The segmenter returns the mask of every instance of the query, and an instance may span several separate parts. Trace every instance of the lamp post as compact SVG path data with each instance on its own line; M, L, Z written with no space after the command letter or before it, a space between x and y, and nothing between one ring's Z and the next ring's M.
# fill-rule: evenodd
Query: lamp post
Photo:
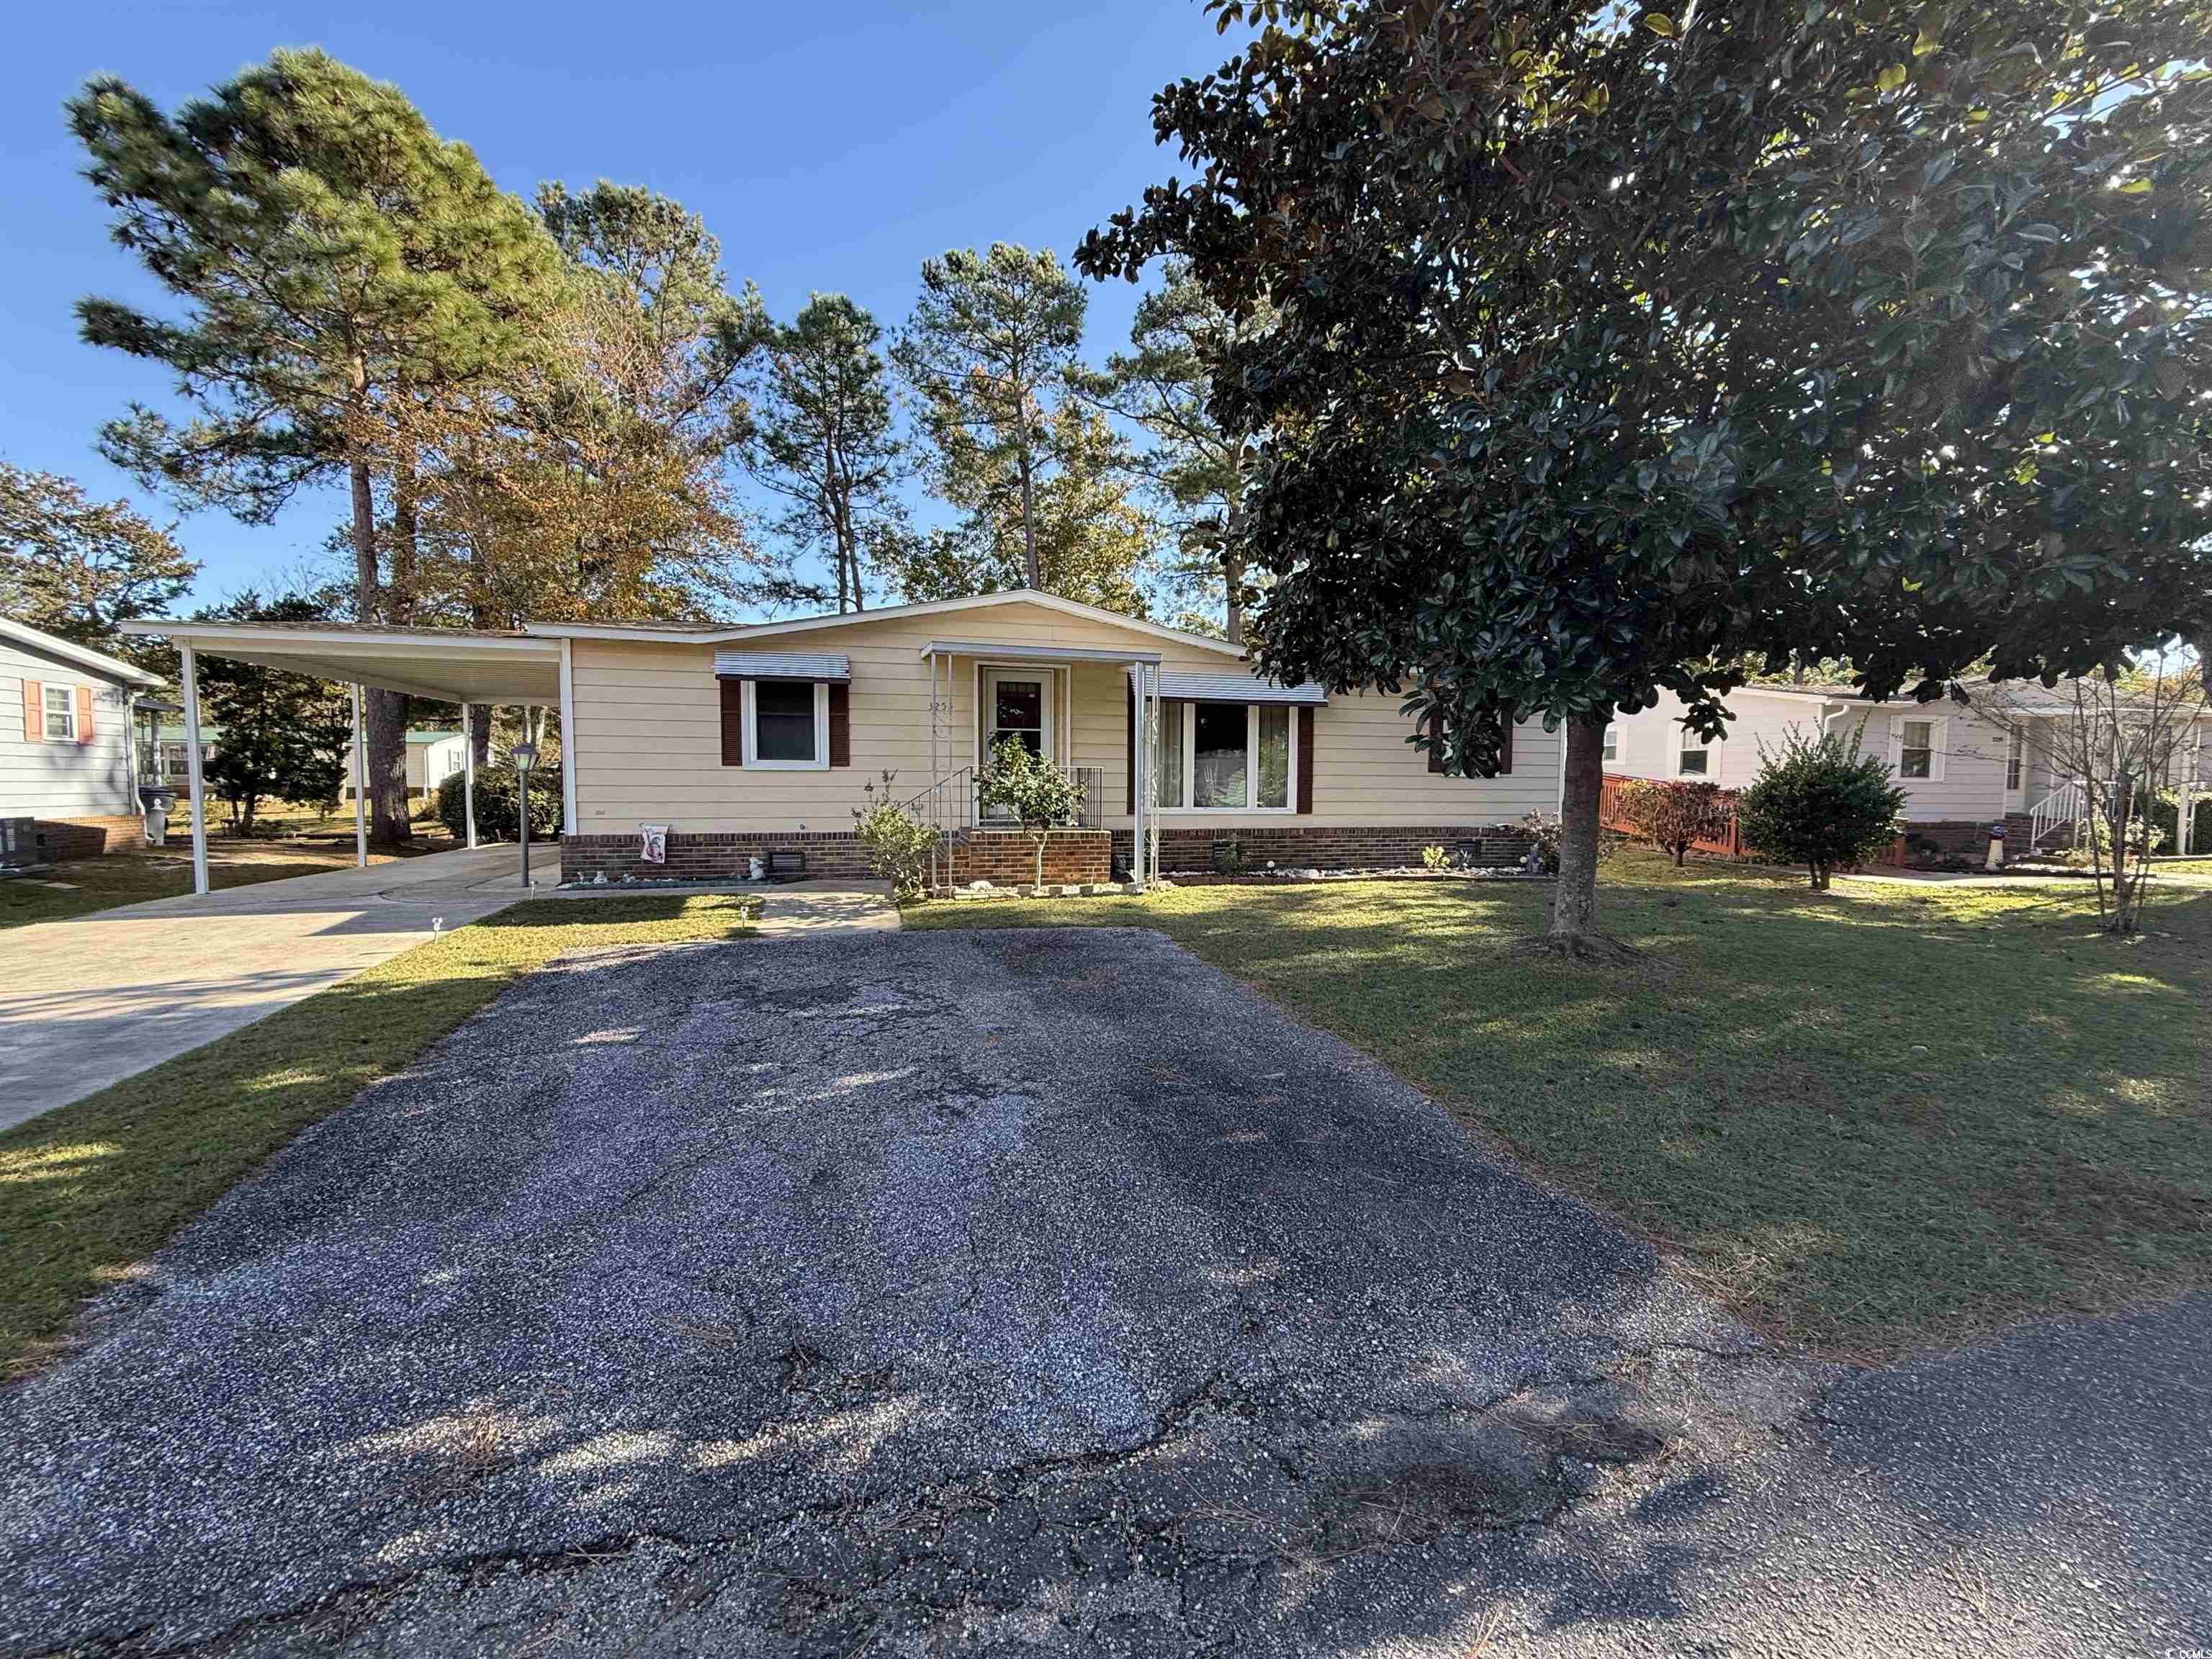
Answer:
M526 890L531 885L530 862L530 802L528 795L530 772L538 755L535 745L526 741L514 745L510 752L517 769L520 841L521 859L521 884Z

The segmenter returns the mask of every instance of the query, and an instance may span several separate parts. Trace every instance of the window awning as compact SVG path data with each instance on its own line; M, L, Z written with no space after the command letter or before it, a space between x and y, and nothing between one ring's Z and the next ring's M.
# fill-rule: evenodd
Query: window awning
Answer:
M1279 705L1322 706L1328 702L1324 688L1312 682L1288 687L1248 673L1162 673L1158 677L1158 694L1164 700Z
M849 658L842 653L776 653L718 651L714 660L717 678L748 679L787 679L848 684L852 678Z

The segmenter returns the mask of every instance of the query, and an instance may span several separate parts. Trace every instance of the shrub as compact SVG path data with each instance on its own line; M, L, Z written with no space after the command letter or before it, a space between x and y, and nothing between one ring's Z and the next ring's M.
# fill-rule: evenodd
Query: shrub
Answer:
M512 764L501 763L477 769L475 787L475 814L479 836L497 840L520 839L517 774ZM533 766L530 775L531 823L533 836L552 837L559 829L562 784L559 766ZM465 773L457 772L441 781L437 791L435 816L457 840L465 837Z
M890 884L896 899L908 901L927 891L937 841L936 833L925 823L890 799L890 791L896 774L886 769L881 775L882 795L879 799L874 782L863 785L867 805L854 810L856 838L868 849L872 868L877 876Z
M1826 890L1833 866L1869 861L1894 838L1906 798L1884 761L1862 752L1856 736L1828 732L1812 738L1794 727L1785 732L1779 752L1769 752L1762 744L1759 776L1737 799L1739 830L1743 842L1770 857L1807 865L1813 889Z
M1620 785L1620 810L1636 827L1638 836L1657 849L1671 852L1676 866L1683 866L1686 851L1698 841L1722 841L1729 836L1735 811L1735 797L1711 781L1631 779Z
M1213 840L1209 845L1209 866L1214 873L1233 875L1241 873L1247 868L1247 858L1240 838L1233 836Z
M1420 855L1424 868L1432 872L1445 868L1449 861L1449 855L1443 845L1431 845L1423 848Z

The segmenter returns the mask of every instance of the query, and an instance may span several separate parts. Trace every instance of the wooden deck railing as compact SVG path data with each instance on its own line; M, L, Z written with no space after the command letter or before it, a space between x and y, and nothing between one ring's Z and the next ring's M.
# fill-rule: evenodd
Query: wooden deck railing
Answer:
M1633 836L1640 832L1635 821L1624 811L1620 799L1624 785L1642 781L1620 775L1605 774L1601 781L1600 819L1602 828ZM1735 811L1734 793L1723 792L1729 804L1728 830L1724 836L1693 842L1692 849L1711 855L1741 859L1759 857L1755 850L1745 847ZM1875 860L1885 866L1903 867L1909 862L1906 839L1899 835Z

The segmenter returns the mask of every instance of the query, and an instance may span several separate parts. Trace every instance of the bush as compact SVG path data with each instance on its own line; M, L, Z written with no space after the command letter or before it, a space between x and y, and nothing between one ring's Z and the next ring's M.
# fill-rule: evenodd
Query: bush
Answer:
M927 891L938 836L928 825L891 799L890 792L896 774L888 769L881 774L882 797L878 799L876 783L864 784L866 805L853 809L856 836L868 850L873 873L891 884L895 898L906 902Z
M1826 890L1833 866L1867 862L1894 839L1906 798L1884 761L1861 752L1856 738L1829 731L1812 738L1793 727L1786 732L1778 754L1761 747L1762 766L1758 779L1738 796L1737 812L1741 841L1767 856L1808 866L1812 888Z
M1449 855L1441 844L1424 847L1420 854L1422 864L1425 869L1433 872L1444 869L1449 862Z
M1231 836L1212 841L1209 847L1209 867L1215 873L1228 875L1240 874L1245 871L1248 861L1240 837Z
M479 768L475 781L475 814L479 838L516 841L520 836L517 775L513 765L503 763ZM550 839L559 830L562 786L561 769L557 765L532 767L530 785L532 834ZM437 790L435 816L457 840L465 837L465 773L457 772L441 781Z
M1725 840L1734 819L1735 797L1713 782L1631 779L1620 785L1620 810L1636 827L1638 836L1659 850L1670 852L1678 868L1684 863L1686 853L1697 842Z

